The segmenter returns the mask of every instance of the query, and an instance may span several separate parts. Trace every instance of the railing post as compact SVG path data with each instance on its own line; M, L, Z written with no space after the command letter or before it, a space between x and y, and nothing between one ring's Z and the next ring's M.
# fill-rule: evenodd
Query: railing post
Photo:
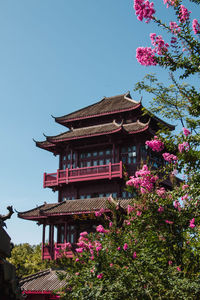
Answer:
M69 182L69 170L70 169L66 168L66 184L70 183Z
M110 161L109 166L109 179L111 179L111 167L112 165Z
M43 188L46 188L46 182L45 184L46 180L46 173L44 173L43 178Z
M123 174L121 173L123 173L122 170L122 162L121 160L119 164L120 166L120 177L121 179Z
M59 183L59 169L57 169L57 186Z

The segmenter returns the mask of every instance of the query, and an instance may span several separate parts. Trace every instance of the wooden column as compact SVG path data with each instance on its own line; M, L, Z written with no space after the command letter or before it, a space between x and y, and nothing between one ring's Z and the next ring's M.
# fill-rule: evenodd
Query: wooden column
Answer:
M115 143L113 143L113 163L115 163Z
M45 229L46 225L44 224L43 223L43 227L42 240L42 259L44 259L44 255L45 241Z
M73 160L73 152L71 148L70 155L70 167L72 170Z
M67 223L64 223L64 243L68 242L67 241Z

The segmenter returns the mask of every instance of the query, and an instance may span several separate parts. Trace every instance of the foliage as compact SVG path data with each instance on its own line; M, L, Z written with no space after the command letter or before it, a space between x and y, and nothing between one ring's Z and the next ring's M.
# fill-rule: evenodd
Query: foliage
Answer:
M158 170L152 170L145 164L127 181L128 189L134 191L134 200L125 211L110 199L108 204L111 208L112 215L104 213L99 218L100 223L106 226L98 225L96 234L81 233L76 250L77 255L71 260L62 257L61 263L65 268L68 279L68 289L65 295L65 299L182 299L200 299L200 239L199 235L200 213L200 165L199 136L200 94L196 87L185 84L175 79L175 71L181 70L180 80L200 73L200 44L198 38L200 34L200 29L198 21L191 21L191 14L180 0L164 0L164 4L169 6L169 9L174 9L177 23L172 22L168 25L155 17L155 9L153 3L143 0L134 0L134 7L139 20L147 19L148 24L151 20L172 35L170 44L165 43L161 36L151 35L151 41L154 49L141 47L137 52L138 61L144 65L158 65L171 71L172 84L166 87L152 74L147 75L144 80L136 85L136 90L145 91L154 95L149 113L158 113L169 119L175 120L182 125L184 131L174 134L162 128L153 140L147 142L148 147L162 155L165 162ZM163 186L163 179L171 182L173 188L166 190ZM176 172L184 174L183 181L177 181L175 176ZM199 4L199 0L194 0L195 4Z
M41 256L41 245L33 245L33 246L27 243L16 245L15 245L13 249L12 248L11 258L8 259L9 262L16 266L16 272L19 277L22 277L30 275L42 270L46 269L50 267L52 263L51 263L47 261L42 261Z

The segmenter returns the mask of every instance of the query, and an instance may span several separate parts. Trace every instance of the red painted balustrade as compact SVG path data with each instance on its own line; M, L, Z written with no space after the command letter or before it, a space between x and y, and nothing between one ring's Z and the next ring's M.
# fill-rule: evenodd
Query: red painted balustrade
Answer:
M104 179L110 179L115 178L117 177L122 178L122 161L118 162L120 163L110 163L107 165L101 165L89 167L71 169L61 170L57 170L57 173L50 173L48 174L44 173L44 179L43 184L44 188L46 187L50 187L57 186L61 184L68 184L74 182L75 182Z
M68 248L68 243L56 243L52 246L53 245L43 245L42 248L42 259L54 260L58 258L59 258L64 255L69 258L72 258L74 254L73 255L74 250L73 248L71 249Z

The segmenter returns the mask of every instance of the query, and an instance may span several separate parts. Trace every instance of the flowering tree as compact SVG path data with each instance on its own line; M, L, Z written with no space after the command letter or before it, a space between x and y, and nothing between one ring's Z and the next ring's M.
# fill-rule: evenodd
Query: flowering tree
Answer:
M171 119L179 120L182 125L182 131L175 135L161 130L153 140L145 142L151 150L161 154L165 163L159 171L152 170L145 164L127 180L127 189L134 191L134 199L125 210L111 198L107 201L112 213L108 214L103 211L97 214L100 224L96 229L96 234L81 233L76 250L76 256L71 261L64 258L60 261L66 269L68 286L65 298L72 299L200 299L200 243L199 239L200 207L200 183L199 163L200 159L199 144L199 131L200 95L195 87L179 83L175 78L175 71L181 69L180 79L189 77L200 72L200 61L199 57L200 47L198 39L200 32L200 20L191 20L191 12L183 5L181 0L164 0L165 9L174 9L177 20L166 25L155 17L156 9L153 4L146 0L134 0L134 9L139 20L153 21L172 35L170 43L166 43L163 38L154 33L149 36L153 47L139 47L135 53L139 63L146 66L153 65L167 68L174 73L171 76L173 84L167 88L152 75L147 75L144 80L136 85L136 90L144 90L154 94L154 99L152 112L159 112ZM162 184L163 178L159 173L170 179L173 187L170 191L165 189ZM176 172L185 173L182 181L176 182ZM193 1L199 4L199 0Z

